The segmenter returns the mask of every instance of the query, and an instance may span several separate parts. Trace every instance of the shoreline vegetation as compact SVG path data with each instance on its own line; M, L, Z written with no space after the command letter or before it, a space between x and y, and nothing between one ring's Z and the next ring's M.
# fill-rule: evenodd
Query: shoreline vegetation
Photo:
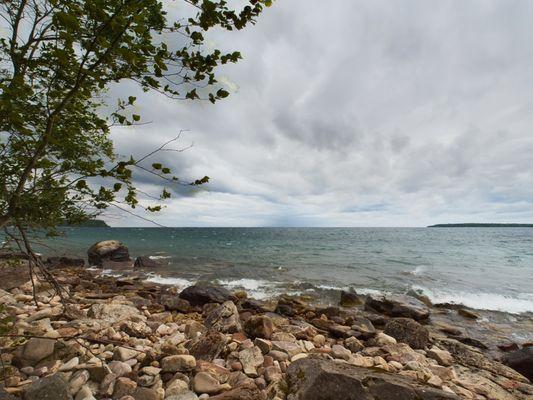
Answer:
M427 226L429 228L447 228L451 227L456 228L483 227L491 227L506 228L523 227L532 228L533 224L521 223L450 223L446 224L438 224Z
M426 298L403 295L362 295L352 291L340 291L337 304L320 304L319 299L285 295L266 300L253 299L244 291L230 291L218 286L199 284L183 288L147 282L144 274L158 265L146 256L131 260L126 246L114 240L95 243L88 251L90 270L83 259L50 257L44 263L69 295L62 300L47 281L37 281L34 286L20 274L9 273L1 281L0 299L4 329L1 336L1 399L112 400L279 400L374 399L431 400L464 399L493 400L531 399L533 395L533 343L503 341L496 331L486 333L497 345L477 339L472 328L481 318L475 310L453 305L432 305ZM101 273L108 268L129 273L121 277L106 276ZM16 268L4 263L3 268Z

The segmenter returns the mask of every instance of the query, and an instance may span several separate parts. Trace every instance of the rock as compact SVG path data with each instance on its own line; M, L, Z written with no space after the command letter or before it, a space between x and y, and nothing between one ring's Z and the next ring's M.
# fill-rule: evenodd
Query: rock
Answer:
M364 344L361 341L354 337L350 337L344 340L344 344L352 353L356 353L364 348Z
M367 339L372 337L376 335L376 330L372 322L368 318L357 316L350 321L351 329L359 333L358 334L357 337L362 337L360 338Z
M431 358L437 361L440 365L445 366L451 366L453 363L453 358L449 351L439 349L438 347L434 346L429 350L427 352L427 357Z
M122 262L127 262L131 261L128 249L123 243L117 240L107 240L98 242L92 245L87 252L88 256L88 261L90 265L103 266L103 261Z
M125 396L129 395L133 395L137 387L137 383L128 378L124 377L119 377L116 381L114 386L113 395L113 399L119 399Z
M0 400L18 400L18 398L13 396L10 394L6 392L2 389L0 387Z
M165 308L166 310L171 311L176 311L186 313L190 310L190 303L186 300L174 295L165 295L161 297L161 303Z
M224 333L233 333L241 331L242 328L238 311L235 305L232 301L226 301L208 314L205 319L204 323L209 330L213 330Z
M411 318L420 321L428 318L430 314L430 310L424 303L417 299L406 295L390 295L386 296L380 295L368 295L365 304L365 309L376 312L395 317L402 317Z
M169 397L165 397L165 400L198 400L198 396L193 392L188 390L174 395L170 395Z
M69 388L70 392L74 395L80 390L82 386L86 384L89 379L90 376L88 371L86 370L77 370L72 376L69 381Z
M333 345L332 348L331 354L334 358L339 359L343 359L347 361L351 358L352 354L351 351L340 345Z
M174 355L172 356L168 356L162 359L162 370L165 372L184 372L193 370L196 366L196 360L194 356L190 355Z
M30 338L22 347L18 347L14 353L13 364L19 367L36 366L41 361L53 355L56 341L51 339L35 338Z
M205 334L194 340L187 345L190 354L194 356L195 358L207 361L211 361L219 356L223 350L226 343L226 339L224 335L219 332L212 331Z
M140 256L135 259L134 266L134 268L157 268L161 266L160 263L147 256Z
M336 399L351 400L370 399L435 400L444 400L459 399L456 395L445 392L400 375L384 372L377 372L369 369L323 359L309 357L292 363L287 369L288 397L292 400L331 400Z
M340 299L340 303L339 304L344 307L351 307L359 305L362 305L364 302L364 298L355 292L341 291Z
M412 319L408 318L394 318L387 322L384 331L384 333L395 338L398 342L406 343L414 349L424 349L429 346L430 342L429 333L428 329Z
M261 350L256 346L240 351L238 356L241 363L243 367L243 371L246 375L255 377L257 376L257 372L256 368L264 363L264 359Z
M212 376L206 372L199 372L194 376L192 384L195 392L198 393L216 394L222 391L225 388Z
M468 319L472 319L475 320L479 318L479 315L467 309L463 308L459 308L457 311L458 314Z
M89 310L88 315L90 318L101 319L111 323L115 323L120 321L129 320L137 321L146 319L139 311L138 309L132 306L122 304L114 303L110 303L108 304L93 304Z
M295 355L303 352L302 348L298 345L296 343L285 341L273 341L272 344L273 351L270 352L269 355L275 351L280 351L285 353L289 355L289 357L293 357Z
M237 301L236 297L232 295L229 291L221 287L206 285L207 286L193 285L195 286L190 286L183 290L179 295L179 297L188 301L192 306L202 306L208 303L223 303L227 301Z
M274 331L274 324L271 318L267 316L263 315L256 315L258 316L253 316L246 321L244 328L246 332L249 336L253 338L257 338L270 339Z
M286 295L282 295L278 300L278 303L275 312L279 314L289 316L293 316L297 314L303 314L310 308L305 302L300 299L296 297Z
M380 347L381 346L389 345L393 345L397 343L396 339L384 333L380 332L375 336L375 337L367 342L369 344Z
M121 377L126 375L132 372L132 369L130 365L124 362L118 361L113 361L108 364L109 368L117 377Z
M53 269L69 267L82 267L86 264L84 259L67 257L48 257L45 262L45 266L49 269Z
M152 388L141 387L137 387L137 388L133 394L133 398L136 400L160 400L164 397L161 396L163 395L158 393L158 391Z
M38 380L34 382L25 388L23 395L23 400L73 400L72 396L70 393L68 385L59 375L51 375Z
M245 383L233 389L214 396L210 396L208 400L266 400L266 396L262 391L258 389L256 385L251 383Z
M135 358L138 356L140 352L136 350L123 347L115 347L113 355L113 359L121 361L127 361L131 359Z
M507 353L503 358L503 362L508 366L519 372L528 379L533 382L533 347L525 347L525 348Z

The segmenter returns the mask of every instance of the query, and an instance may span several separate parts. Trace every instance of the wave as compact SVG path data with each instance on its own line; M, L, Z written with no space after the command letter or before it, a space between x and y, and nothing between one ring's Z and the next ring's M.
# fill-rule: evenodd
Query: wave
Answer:
M506 312L513 314L517 314L533 312L533 293L519 293L514 297L499 294L478 292L479 293L465 292L454 292L430 289L419 286L413 286L413 289L429 297L433 304L445 303L458 304L466 306L475 309Z
M123 275L123 274L111 269L103 269L100 274L101 276L116 277L122 277Z
M217 280L218 283L230 290L244 290L253 298L261 300L262 299L267 299L286 292L278 286L278 282L267 281L247 278L241 278L243 279L229 280Z
M164 259L171 259L172 257L173 256L163 255L153 255L148 257L153 260Z
M170 277L164 277L160 275L150 273L145 280L145 281L159 284L172 286L183 287L183 288L194 285L196 283L193 281L182 278Z

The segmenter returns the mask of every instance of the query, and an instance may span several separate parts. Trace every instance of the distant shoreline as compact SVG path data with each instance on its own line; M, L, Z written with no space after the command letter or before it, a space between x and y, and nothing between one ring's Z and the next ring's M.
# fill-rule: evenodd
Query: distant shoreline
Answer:
M428 228L438 228L457 227L461 228L476 227L511 227L509 228L516 227L522 227L533 228L533 224L509 223L452 223L450 224L437 224L428 226Z

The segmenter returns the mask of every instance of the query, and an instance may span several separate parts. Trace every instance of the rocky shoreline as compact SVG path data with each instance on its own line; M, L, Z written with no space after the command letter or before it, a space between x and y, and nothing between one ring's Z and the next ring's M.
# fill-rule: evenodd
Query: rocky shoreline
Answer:
M234 292L212 285L195 285L178 292L177 288L147 282L136 276L118 278L103 276L82 266L65 266L63 262L53 270L60 283L71 295L71 302L64 306L50 285L38 283L34 292L30 281L0 293L4 322L10 329L2 338L0 400L23 398L27 400L81 400L104 399L132 400L257 399L295 400L362 399L533 399L532 370L533 348L526 343L521 347L509 344L501 361L496 360L475 340L456 327L433 318L438 310L411 296L362 296L349 291L340 294L339 305L320 306L301 297L284 296L268 301L252 300L244 291ZM466 312L461 318L474 318Z

